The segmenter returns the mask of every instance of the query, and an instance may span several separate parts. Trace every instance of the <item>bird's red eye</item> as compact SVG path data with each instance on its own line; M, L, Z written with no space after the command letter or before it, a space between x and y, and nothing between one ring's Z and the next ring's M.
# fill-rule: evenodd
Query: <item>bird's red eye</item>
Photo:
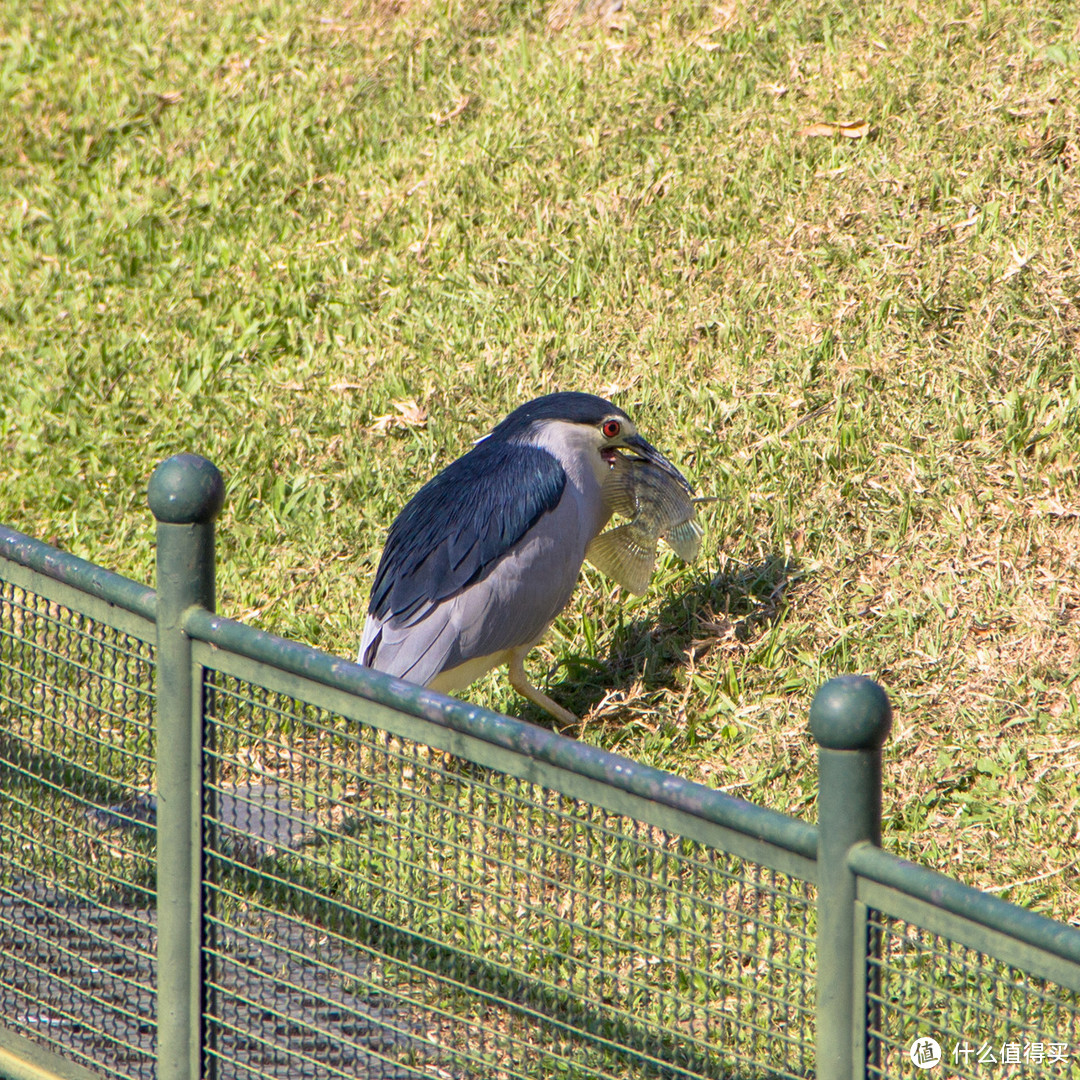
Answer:
M621 425L619 421L615 419L610 419L605 421L602 427L602 432L607 439L612 439L619 435L621 429Z

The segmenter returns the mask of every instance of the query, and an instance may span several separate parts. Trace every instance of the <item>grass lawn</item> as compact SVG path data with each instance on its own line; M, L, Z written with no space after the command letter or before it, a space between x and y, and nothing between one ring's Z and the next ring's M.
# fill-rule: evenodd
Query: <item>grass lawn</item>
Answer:
M1080 905L1080 612L1077 447L1080 425L1080 23L1074 2L639 3L611 13L586 4L241 0L80 4L6 0L0 21L0 520L141 581L152 581L153 529L144 494L154 464L179 449L208 455L226 474L229 498L220 522L219 610L336 653L354 656L385 528L413 490L524 399L558 388L610 395L708 496L704 553L691 569L667 555L647 595L632 600L587 567L577 597L533 660L533 675L583 718L578 737L812 820L816 773L806 717L814 689L834 673L863 672L883 681L895 705L894 731L886 750L886 846L1028 906L1075 922ZM494 676L471 690L471 700L547 723Z

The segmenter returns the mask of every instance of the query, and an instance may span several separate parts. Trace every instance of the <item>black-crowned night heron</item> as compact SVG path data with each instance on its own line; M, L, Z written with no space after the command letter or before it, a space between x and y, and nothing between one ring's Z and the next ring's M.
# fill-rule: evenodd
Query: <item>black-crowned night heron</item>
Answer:
M421 488L392 523L373 585L359 655L361 664L446 693L462 689L493 668L507 663L511 684L518 692L566 724L577 719L529 682L522 662L569 601L591 542L602 532L616 505L608 482L613 470L648 466L689 494L689 485L676 468L641 436L625 412L596 395L563 391L540 397L516 409L470 450Z

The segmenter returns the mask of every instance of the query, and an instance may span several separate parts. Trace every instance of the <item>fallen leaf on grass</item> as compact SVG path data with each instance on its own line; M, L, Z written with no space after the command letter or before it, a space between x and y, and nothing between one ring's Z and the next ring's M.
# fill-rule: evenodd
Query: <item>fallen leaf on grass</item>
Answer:
M811 124L801 129L800 134L805 137L828 137L841 136L851 139L865 138L870 132L870 123L864 120L860 121L841 121L834 123L826 123L822 122Z
M452 107L446 112L441 114L436 112L431 114L431 118L437 127L441 127L455 119L464 113L472 103L473 99L471 95L462 95L456 101Z
M1033 254L1021 254L1014 245L1011 245L1011 259L1009 267L1004 272L997 280L1001 282L1005 281L1015 276L1023 271L1031 261L1034 256Z
M598 388L598 392L600 396L606 399L612 399L623 393L628 391L636 385L641 377L640 373L634 375L624 382L609 381Z
M397 413L385 414L375 418L370 426L370 430L380 434L384 434L391 429L406 430L410 428L422 428L426 426L427 420L427 410L413 399L400 400L392 403Z
M1075 519L1080 517L1080 512L1075 508L1064 505L1060 500L1055 497L1051 497L1042 507L1043 511L1050 517Z

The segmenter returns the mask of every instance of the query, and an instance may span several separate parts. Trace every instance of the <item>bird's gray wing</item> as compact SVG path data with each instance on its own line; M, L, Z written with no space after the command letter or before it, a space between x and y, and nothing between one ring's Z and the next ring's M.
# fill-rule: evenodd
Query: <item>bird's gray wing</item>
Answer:
M406 649L411 638L417 648L445 656L452 652L453 628L432 623L421 631L419 625L430 617L468 587L484 579L541 518L558 506L567 482L562 465L546 450L533 446L484 440L425 485L409 502L392 524L371 592L360 658L365 665L398 673L416 668L416 658L390 656L383 642L393 638L395 651ZM429 661L423 670L433 667L430 678L442 668ZM395 629L393 634L382 634L383 627Z

